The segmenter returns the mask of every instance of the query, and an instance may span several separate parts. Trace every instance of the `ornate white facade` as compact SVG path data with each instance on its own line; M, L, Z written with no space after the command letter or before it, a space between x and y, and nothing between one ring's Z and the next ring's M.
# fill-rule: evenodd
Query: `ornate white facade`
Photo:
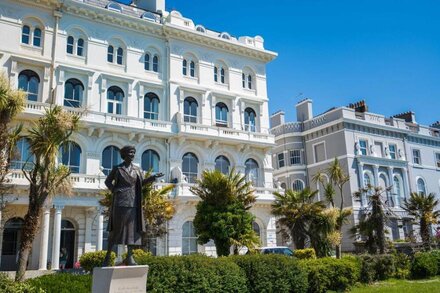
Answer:
M19 120L27 126L44 113L44 109L52 103L65 106L70 111L83 111L81 131L73 136L71 149L62 154L61 162L71 167L75 194L71 196L57 195L47 206L42 219L41 231L35 240L29 263L29 269L45 269L49 261L57 269L60 247L68 247L72 262L78 260L83 253L106 248L105 221L98 202L107 169L117 162L117 149L129 143L137 147L136 164L165 173L164 180L159 185L175 182L176 186L171 196L175 202L177 211L174 217L168 224L168 234L162 239L157 239L157 253L170 255L194 252L216 253L212 245L195 247L191 222L194 216L197 198L188 191L192 181L205 169L214 169L216 165L234 167L254 182L258 199L253 209L263 245L276 245L274 218L270 214L273 187L271 150L275 139L269 132L268 100L266 86L266 64L275 58L277 54L264 49L264 41L260 36L236 38L228 34L211 31L182 16L178 11L166 12L163 1L135 1L135 5L129 6L104 0L68 0L16 1L4 0L0 7L0 64L13 83L27 91L29 100ZM27 182L19 170L12 173L15 192L6 198L8 202L2 211L0 237L2 247L1 268L10 269L14 266L19 232L18 228L27 208ZM26 143L22 142L18 145L20 156L14 161L18 169L26 159Z

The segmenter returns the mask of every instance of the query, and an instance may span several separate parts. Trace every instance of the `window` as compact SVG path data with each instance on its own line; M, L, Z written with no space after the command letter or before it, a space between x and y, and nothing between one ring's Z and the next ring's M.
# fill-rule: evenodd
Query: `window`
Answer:
M84 87L82 83L79 80L75 79L70 79L65 82L64 102L64 106L70 107L74 107L76 108L81 107L83 96Z
M33 40L33 45L37 47L40 47L41 45L41 38L42 32L40 28L36 28L34 29Z
M182 166L182 172L186 177L188 183L196 183L196 182L198 175L198 164L199 162L197 157L192 153L187 153L183 156L182 161L183 159Z
M303 181L297 179L295 180L294 181L292 185L292 190L297 191L302 191L304 189L304 185Z
M255 232L259 239L260 238L261 240L261 230L259 225L254 220L252 223L252 228L254 232Z
M401 182L397 176L394 176L393 181L393 192L395 196L397 201L396 203L400 206L401 204L402 193L402 189Z
M421 178L418 178L417 181L417 192L420 194L426 195L427 194L426 189L425 181Z
M147 93L144 97L144 117L145 119L158 120L159 110L159 99L156 94L152 93Z
M217 103L216 108L216 125L222 127L227 127L228 125L228 110L227 106L223 103Z
M217 82L218 82L218 68L216 65L214 68L214 81Z
M192 61L190 63L190 75L191 77L195 77L195 63L196 62Z
M247 78L248 89L252 89L252 76L249 74Z
M141 17L143 19L153 22L160 22L160 18L159 16L154 14L155 13L150 12L146 11L148 12L143 13Z
M184 104L184 122L198 123L197 122L197 112L198 106L197 102L194 98L190 97L189 97L185 99Z
M230 35L227 33L223 33L219 35L221 36L220 37L223 39L230 40Z
M188 70L187 65L188 61L185 59L184 58L182 65L182 73L185 77L187 74L187 68Z
M77 42L77 55L79 56L83 56L84 48L84 39L80 38L79 38Z
M373 185L372 182L370 175L368 173L364 173L364 187L367 188L368 188L368 187Z
M197 237L195 233L195 229L192 221L188 221L183 224L182 231L182 255L186 255L193 254L198 252L197 247Z
M325 160L326 158L325 150L325 146L324 143L320 143L316 145L314 145L314 149L315 163L317 163Z
M436 163L437 168L440 168L440 153L435 153L435 157Z
M122 89L116 86L113 86L108 89L107 94L108 109L108 113L113 114L122 114L122 107L124 96Z
M246 77L245 73L242 73L242 87L245 88L246 86Z
M257 186L259 181L259 166L257 162L253 159L248 159L245 163L245 177L246 177L248 181L252 182L254 186Z
M301 152L302 154L301 150L297 149L299 150L291 150L290 153L290 164L293 165L298 165L302 164L302 159Z
M148 71L150 70L150 54L146 53L144 57L144 69Z
M123 50L120 46L117 50L117 64L122 65L123 63Z
M74 50L74 37L72 36L68 36L67 41L67 46L66 50L68 54L73 54Z
M24 25L22 28L22 37L21 42L24 44L29 44L30 42L30 27L28 25Z
M21 234L24 223L23 219L16 217L10 219L5 223L3 232L2 253L3 256L10 255L14 255L18 256L20 245Z
M389 144L389 154L391 159L396 159L397 157L397 148L395 144Z
M246 131L255 132L256 130L256 115L255 111L251 108L246 108L244 112L245 130Z
M60 152L61 156L61 160L60 160L63 165L68 166L72 174L73 173L79 173L80 171L80 163L81 155L82 151L79 145L74 142L68 142L66 145L61 147Z
M31 164L34 160L34 157L31 152L29 148L29 142L26 138L22 138L17 141L16 146L16 151L13 153L10 164L10 169L16 169L20 170L24 168L25 166L25 169L29 169L32 167ZM29 162L29 164L26 163Z
M110 145L112 146L108 146L103 150L102 157L102 161L103 173L108 176L113 167L118 165L120 164L122 160L120 156L120 151L118 147L114 146Z
M221 68L220 73L220 80L222 84L225 84L225 69L223 68Z
M215 170L217 170L226 175L229 174L230 164L229 160L224 156L220 155L222 156L218 156L215 161Z
M114 47L110 45L109 47L108 45L107 57L107 61L111 63L113 63L114 57Z
M156 54L153 58L153 70L154 72L158 72L159 63L159 59L157 55Z
M203 33L207 32L206 31L204 27L200 25L199 24L196 28L196 31Z
M413 163L419 165L421 164L421 159L420 150L416 149L413 149Z
M280 153L277 155L278 159L278 167L281 168L285 166L284 153Z
M215 82L219 82L219 79L220 81L220 83L225 84L226 82L225 76L225 72L226 72L224 67L222 66L215 66L214 69L214 80ZM219 78L219 72L220 73L220 80Z
M119 4L111 2L105 7L109 10L111 10L117 12L122 13L122 8Z
M160 158L157 152L153 150L149 149L142 154L141 165L142 169L145 171L150 171L150 170L154 173L158 173L159 171Z
M27 99L30 101L36 101L38 100L38 96L39 86L40 80L38 76L34 71L28 70L24 70L19 74L18 81L18 87L22 90L27 93Z
M359 145L361 154L365 156L367 155L368 143L366 140L359 140Z

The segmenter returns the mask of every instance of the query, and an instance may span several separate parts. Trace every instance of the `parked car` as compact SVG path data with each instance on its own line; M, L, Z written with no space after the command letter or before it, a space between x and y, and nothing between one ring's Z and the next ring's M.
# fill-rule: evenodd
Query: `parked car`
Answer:
M264 254L279 254L289 256L293 256L294 254L292 250L288 247L282 246L278 246L274 247L264 247L257 249L257 253Z

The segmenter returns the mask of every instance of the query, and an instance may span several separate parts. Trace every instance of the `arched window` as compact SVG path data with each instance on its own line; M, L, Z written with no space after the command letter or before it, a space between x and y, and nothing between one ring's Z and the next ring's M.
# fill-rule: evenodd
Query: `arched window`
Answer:
M145 119L158 120L159 108L159 99L156 94L152 93L147 93L144 97L144 117Z
M72 36L68 36L67 41L67 45L66 50L68 54L73 54L74 50L74 37Z
M77 108L81 106L83 98L84 87L82 83L79 80L75 79L70 79L65 82L64 102L64 106Z
M225 156L221 155L222 156L218 156L215 161L215 170L217 170L226 175L229 174L230 167L230 163L228 159Z
M245 88L246 86L246 77L245 73L242 73L242 87Z
M108 146L103 150L102 157L102 161L103 173L108 176L113 167L120 164L121 162L120 151L118 147L111 145L112 146Z
M220 80L223 85L225 82L225 69L222 67L220 71Z
M122 107L124 96L122 89L116 86L113 86L108 89L107 94L108 109L108 113L115 114L122 114Z
M141 18L152 22L160 22L160 18L161 17L157 16L151 12L146 12L142 14Z
M259 167L257 162L253 159L248 159L245 163L245 175L248 181L252 182L254 186L258 186L259 180Z
M117 12L122 13L122 8L119 4L111 2L105 7L109 10L111 10Z
M123 56L124 52L123 48L119 47L117 50L117 64L122 65L123 63Z
M197 117L198 105L197 101L193 98L191 97L187 97L184 101L184 122L198 123L197 122Z
M187 255L197 253L197 237L195 233L195 229L192 221L188 221L183 224L182 229L182 255Z
M195 63L196 62L192 61L190 63L190 75L191 77L195 77Z
M81 155L82 151L79 145L74 142L70 141L66 145L62 146L60 150L61 158L61 163L66 166L68 166L72 174L73 173L79 173L80 171L80 167Z
M199 162L197 156L192 153L187 153L183 156L182 161L182 172L186 177L188 183L196 183L196 182L198 175L198 164Z
M29 169L32 167L31 164L34 160L34 157L31 152L29 146L29 142L26 138L22 138L17 141L16 146L16 150L13 155L11 159L10 165L10 169Z
M159 63L159 59L157 55L156 54L153 58L153 70L154 72L158 72Z
M304 183L300 180L297 179L296 181L295 179L292 185L292 190L297 191L302 191L304 188Z
M248 89L252 89L253 88L252 85L252 76L249 74L247 78Z
M182 63L182 73L185 77L187 75L188 65L187 63L189 62L185 59L184 59Z
M30 27L28 25L24 25L22 28L22 35L21 42L24 44L29 44L30 42Z
M41 39L42 33L41 29L37 27L37 28L34 29L33 40L33 45L37 47L40 47L41 45Z
M218 82L218 68L216 65L214 68L214 81L217 82Z
M426 188L425 182L422 178L418 178L417 181L417 190L419 194L427 195Z
M216 104L216 125L222 127L227 127L228 125L228 110L227 106L223 103L222 104L221 102Z
M393 192L395 195L397 202L396 202L399 206L401 205L403 196L402 191L402 187L401 182L397 176L394 176L393 181Z
M79 56L83 56L84 54L84 39L80 38L79 38L77 42L77 55Z
M24 70L19 74L18 81L18 86L19 88L27 93L27 99L30 101L37 101L38 99L39 84L40 82L39 76L33 71L29 70Z
M155 173L158 173L159 171L160 158L158 153L154 150L148 149L142 155L142 157L141 166L144 171L150 171L150 170Z
M148 71L150 70L150 54L148 53L146 53L144 57L144 69Z
M62 219L61 224L60 247L65 249L67 254L67 258L65 267L68 268L72 268L74 263L74 258L73 258L75 251L76 234L76 230L75 227L71 221L64 219Z
M230 40L230 35L227 33L223 33L219 36L223 39Z
M259 224L257 222L253 221L252 224L253 231L255 232L257 236L261 239L261 230Z
M108 45L107 56L107 61L111 63L113 63L114 59L114 47L110 45L109 47Z
M373 186L371 178L369 174L368 173L364 173L364 187L367 188L370 186Z
M254 132L256 131L256 115L255 111L251 108L249 108L249 107L245 109L244 113L245 131L249 131Z
M196 27L196 31L200 32L201 33L205 33L206 31L204 27L200 25L199 25L197 26Z

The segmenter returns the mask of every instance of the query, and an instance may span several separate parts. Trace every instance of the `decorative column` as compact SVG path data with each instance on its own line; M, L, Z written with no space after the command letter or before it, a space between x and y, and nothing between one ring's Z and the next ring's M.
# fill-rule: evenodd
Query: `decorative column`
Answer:
M211 95L211 125L214 126L216 125L216 98L212 93Z
M389 192L391 195L389 198L393 200L393 207L396 206L396 205L399 201L398 196L400 195L394 194L394 187L393 189L394 182L393 169L394 168L390 166L386 169L388 170L389 183L389 187L391 187L391 191ZM394 198L393 196L394 195Z
M270 247L277 246L276 231L276 218L274 217L270 217L267 227L266 232L266 243L265 245Z
M378 173L379 167L378 165L373 165L373 169L374 181L373 186L376 186L377 187L379 183L379 177Z
M39 270L47 270L48 245L49 240L49 236L50 214L50 207L46 207L43 212L43 218L41 230L41 240L40 249L39 266Z
M92 224L93 218L92 220L93 212L93 211L89 209L88 208L85 212L85 229L84 248L84 253L86 253L92 251L91 247L92 237Z
M62 210L65 206L58 205L54 205L55 210L54 221L53 241L52 250L52 270L58 270L59 268L60 247L61 233L61 228Z
M358 162L357 166L358 168L358 175L359 185L361 189L365 188L364 183L363 172L363 168L364 164L362 162ZM365 202L366 202L365 194L363 192L361 195L361 207L363 207Z
M410 192L409 191L409 182L408 177L407 168L402 168L402 174L404 190L404 198L408 198Z
M98 217L97 238L96 250L98 251L102 250L103 244L103 227L104 217L102 213L102 207L98 207L97 209Z

